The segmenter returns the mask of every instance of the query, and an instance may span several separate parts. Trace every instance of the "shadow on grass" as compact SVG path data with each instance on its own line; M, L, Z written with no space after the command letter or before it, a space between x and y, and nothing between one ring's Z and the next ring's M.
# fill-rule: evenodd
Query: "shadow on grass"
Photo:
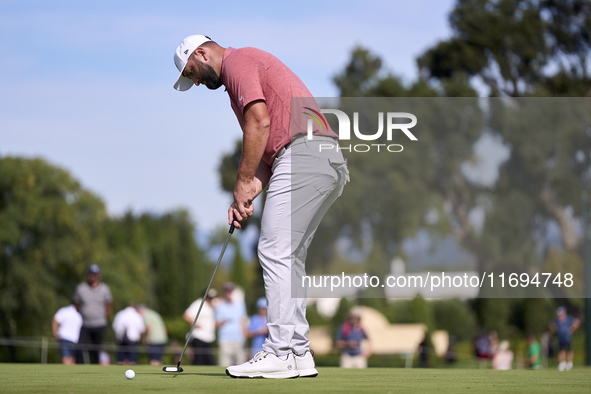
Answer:
M226 373L173 373L175 374L169 373L159 373L153 372L155 373L141 373L141 375L159 375L176 377L185 375L186 376L190 375L205 376L220 376L224 377L227 376Z

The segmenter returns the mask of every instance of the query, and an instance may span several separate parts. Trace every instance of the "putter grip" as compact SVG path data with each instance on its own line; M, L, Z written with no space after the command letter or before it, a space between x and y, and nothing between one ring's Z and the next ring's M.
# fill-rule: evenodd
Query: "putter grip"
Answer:
M235 227L233 223L230 225L229 233L232 234L233 234L233 233L235 229Z

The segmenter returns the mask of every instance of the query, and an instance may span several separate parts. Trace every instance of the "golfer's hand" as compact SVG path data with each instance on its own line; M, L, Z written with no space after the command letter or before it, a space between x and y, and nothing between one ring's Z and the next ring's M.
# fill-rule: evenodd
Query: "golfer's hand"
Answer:
M235 212L237 212L237 208L235 204L236 203L232 203L228 209L228 224L230 225L234 224L235 228L240 229L240 223L239 223L241 219L237 216L236 217Z
M228 218L230 219L230 225L233 219L239 222L247 219L253 214L254 208L253 201L257 194L257 184L254 179L251 181L244 181L238 180L234 190L234 202L230 208L232 209L232 216ZM240 226L235 223L236 228L240 228Z
M235 202L230 205L230 206L228 210L228 216L229 220L228 224L234 224L235 228L240 229L241 227L240 221L246 220L247 216L242 216L239 212L238 206Z

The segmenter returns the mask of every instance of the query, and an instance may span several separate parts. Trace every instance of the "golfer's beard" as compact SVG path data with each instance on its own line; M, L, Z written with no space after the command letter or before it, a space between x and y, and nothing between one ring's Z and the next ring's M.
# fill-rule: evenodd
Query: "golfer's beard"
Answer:
M201 73L203 76L201 79L204 84L207 88L211 90L215 90L219 88L222 84L221 79L215 72L211 66L207 65L201 65Z

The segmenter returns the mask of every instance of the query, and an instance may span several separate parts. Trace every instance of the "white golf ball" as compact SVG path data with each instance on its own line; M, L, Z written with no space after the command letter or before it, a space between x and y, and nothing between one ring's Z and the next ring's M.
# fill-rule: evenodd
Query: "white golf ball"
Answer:
M129 379L133 379L135 376L135 372L132 370L127 370L125 373L126 378Z

